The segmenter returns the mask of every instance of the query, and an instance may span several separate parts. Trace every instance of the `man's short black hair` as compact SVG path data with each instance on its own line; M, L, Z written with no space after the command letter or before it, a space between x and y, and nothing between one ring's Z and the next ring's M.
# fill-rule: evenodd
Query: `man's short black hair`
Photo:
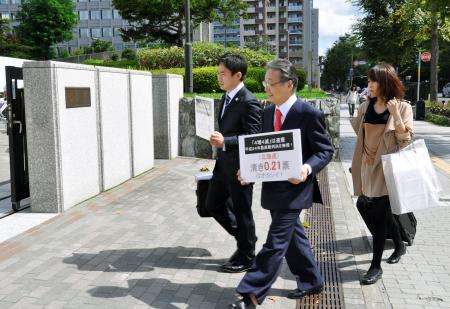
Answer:
M241 72L242 75L241 80L242 81L244 80L247 72L247 62L244 56L241 55L236 53L225 53L220 57L218 65L219 64L221 64L231 71L232 75L237 74L235 73Z

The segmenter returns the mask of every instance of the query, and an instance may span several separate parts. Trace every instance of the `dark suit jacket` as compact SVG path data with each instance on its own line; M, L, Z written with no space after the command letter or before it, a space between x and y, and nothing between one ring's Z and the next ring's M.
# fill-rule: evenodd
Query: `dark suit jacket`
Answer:
M264 209L305 209L311 207L315 194L315 203L320 196L320 192L317 185L316 174L329 163L333 154L333 148L328 134L326 130L323 113L310 105L305 103L298 99L291 108L288 113L282 126L281 130L301 129L302 152L303 164L309 164L312 170L306 181L297 185L289 183L288 181L270 182L263 182L262 186L261 203ZM263 132L269 132L273 131L275 105L271 105L264 110L263 123Z
M254 95L244 87L234 96L231 102L226 108L223 117L220 118L224 102L223 96L218 116L219 131L224 135L225 151L218 149L216 164L214 170L214 176L226 181L237 182L236 174L239 167L238 135L243 135L259 133L261 132L263 108Z

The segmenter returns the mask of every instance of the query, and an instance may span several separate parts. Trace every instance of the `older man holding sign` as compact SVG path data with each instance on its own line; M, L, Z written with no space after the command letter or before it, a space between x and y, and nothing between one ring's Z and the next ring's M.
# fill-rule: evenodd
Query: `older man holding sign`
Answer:
M263 179L261 199L262 208L270 210L272 220L266 242L256 257L255 261L237 287L237 291L243 298L229 305L228 308L254 308L264 300L280 272L284 256L291 271L295 275L298 288L288 294L288 298L298 299L310 294L321 293L324 282L299 217L301 210L312 207L313 197L319 196L316 174L328 164L332 157L333 149L325 125L323 113L298 99L295 94L298 81L295 67L287 60L278 59L268 63L264 86L269 100L275 104L265 109L263 116L263 132L272 132L266 149L265 138L263 150L270 150L264 159L261 151L262 169L268 168L270 172L282 172L284 160L293 165L296 160L298 164L297 176L290 176L287 172L273 181ZM296 158L280 159L283 152L296 149L302 152ZM291 132L292 140L281 142L282 135L273 134L274 131L281 134ZM241 156L241 170L252 171L252 167L244 166L246 160ZM246 179L250 174L244 172L239 178L242 184L251 179ZM255 149L247 148L247 152L251 152ZM254 153L244 154L244 157L255 154ZM296 139L294 134L299 134L300 138Z

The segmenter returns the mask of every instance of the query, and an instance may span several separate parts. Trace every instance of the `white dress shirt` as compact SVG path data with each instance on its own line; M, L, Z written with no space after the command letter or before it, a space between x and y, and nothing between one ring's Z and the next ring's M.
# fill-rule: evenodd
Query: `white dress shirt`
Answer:
M286 102L279 106L275 108L275 113L277 109L281 111L282 115L282 124L284 123L286 116L289 111L294 104L297 100L297 97L294 93ZM308 164L304 164L305 165L308 171L308 175L311 174L312 170L311 166ZM274 126L275 124L275 114L274 115Z

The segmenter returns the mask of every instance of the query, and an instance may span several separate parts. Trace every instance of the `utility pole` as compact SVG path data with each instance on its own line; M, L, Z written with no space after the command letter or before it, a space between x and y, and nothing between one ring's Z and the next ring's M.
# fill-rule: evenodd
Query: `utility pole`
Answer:
M416 102L420 100L420 86L421 64L421 53L419 50L418 61L418 70L417 87L417 98Z
M188 93L193 93L193 76L192 72L193 68L192 61L192 53L191 30L190 7L190 0L185 0L185 18L186 22L185 27L185 91Z

